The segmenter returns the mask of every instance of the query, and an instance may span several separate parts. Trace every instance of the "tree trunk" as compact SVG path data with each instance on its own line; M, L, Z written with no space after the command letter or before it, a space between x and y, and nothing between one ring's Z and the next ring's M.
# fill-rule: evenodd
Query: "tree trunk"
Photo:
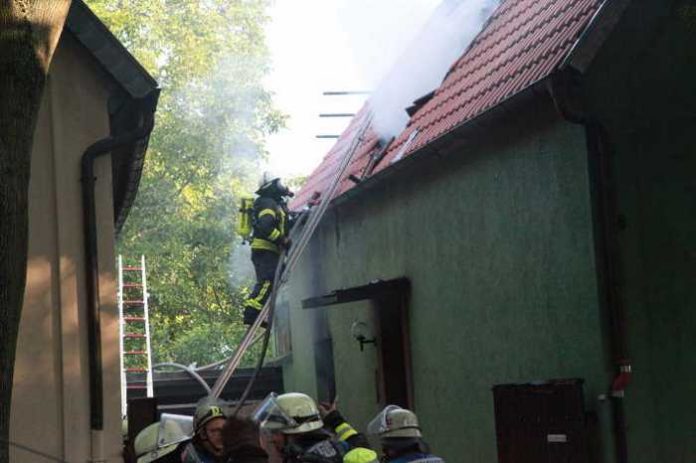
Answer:
M51 59L61 33L71 0L0 0L0 462L9 461L9 425L16 343L26 281L28 232L28 191L32 145L41 97Z

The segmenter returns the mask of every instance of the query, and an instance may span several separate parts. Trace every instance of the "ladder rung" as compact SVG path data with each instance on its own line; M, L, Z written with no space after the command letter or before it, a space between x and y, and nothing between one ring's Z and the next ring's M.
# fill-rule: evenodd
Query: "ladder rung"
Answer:
M122 270L125 271L142 271L142 267L136 267L132 266L130 267L123 267Z
M141 373L149 371L145 368L137 367L133 367L131 368L126 368L125 371L130 373L141 372Z
M126 385L127 389L133 389L142 390L147 389L147 386L145 385Z
M125 288L140 288L144 286L140 283L124 283L122 286Z
M123 317L124 321L129 322L143 322L145 321L145 317L130 316L127 316Z
M128 351L124 352L124 354L129 355L145 355L146 353L146 351L137 350L135 351Z
M142 339L146 337L146 335L144 334L126 333L128 334L124 334L124 338L133 339Z
M123 302L124 304L133 305L143 305L144 303L144 301L140 300L124 300Z

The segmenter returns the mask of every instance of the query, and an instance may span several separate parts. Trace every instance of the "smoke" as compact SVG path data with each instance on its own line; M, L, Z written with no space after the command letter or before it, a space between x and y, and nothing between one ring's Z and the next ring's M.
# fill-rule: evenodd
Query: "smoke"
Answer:
M234 288L239 288L253 284L255 277L254 269L251 260L251 250L250 246L239 243L235 243L232 248L229 258L228 265L229 282Z
M443 0L406 50L396 61L391 70L380 83L371 97L369 103L374 113L373 126L383 140L399 134L408 123L408 116L405 110L418 98L436 89L440 84L451 66L462 54L480 31L485 22L498 5L501 0Z

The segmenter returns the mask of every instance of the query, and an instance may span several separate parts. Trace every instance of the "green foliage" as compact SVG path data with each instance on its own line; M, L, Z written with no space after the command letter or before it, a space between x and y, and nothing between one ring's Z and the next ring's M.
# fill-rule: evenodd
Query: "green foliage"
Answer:
M241 321L241 302L251 281L247 269L236 268L238 263L248 267L247 259L231 259L239 240L234 234L239 195L252 191L259 163L266 155L264 144L266 137L284 125L285 119L273 106L271 96L263 87L262 80L269 68L263 30L269 0L88 0L89 5L111 30L160 83L162 92L137 199L119 239L119 253L132 260L143 254L147 258L154 362L170 361L203 364L219 360L229 354L244 331ZM231 283L231 273L248 275Z

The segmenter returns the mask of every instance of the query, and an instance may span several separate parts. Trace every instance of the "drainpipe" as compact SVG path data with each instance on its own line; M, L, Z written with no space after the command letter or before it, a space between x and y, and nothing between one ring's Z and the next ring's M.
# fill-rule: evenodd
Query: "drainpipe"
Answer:
M600 303L607 314L610 342L615 374L609 387L612 409L615 447L617 463L628 463L627 436L624 403L624 391L631 379L631 364L627 340L626 308L621 293L622 272L618 239L618 234L623 225L620 222L612 156L613 152L606 129L602 125L599 120L585 110L580 93L582 82L582 75L571 68L567 68L549 80L548 90L559 113L570 122L583 125L586 131L588 154L588 164L593 217L598 284L600 292Z
M99 295L99 281L96 215L94 163L96 159L117 149L148 137L154 125L153 98L156 102L159 90L155 91L139 101L141 123L138 128L120 135L106 137L89 146L83 154L81 162L81 170L84 244L87 300L88 352L90 399L90 421L93 444L100 448L101 437L95 431L103 431L103 394L100 310ZM94 457L95 450L93 445L93 461L100 461L100 457Z

